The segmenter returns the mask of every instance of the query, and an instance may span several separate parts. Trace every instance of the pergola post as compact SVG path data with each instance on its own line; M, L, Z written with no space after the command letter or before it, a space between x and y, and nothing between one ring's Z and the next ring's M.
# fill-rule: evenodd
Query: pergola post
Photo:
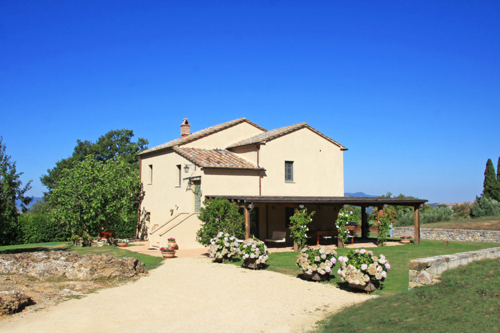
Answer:
M414 206L414 243L416 244L420 244L420 221L419 217L420 217L419 211L419 206Z
M378 212L377 213L377 217L378 221L376 222L380 221L381 218L383 214L383 206L378 206L377 208ZM380 236L380 226L379 224L378 230L379 231L377 231ZM376 244L379 246L381 246L381 244Z
M250 237L250 224L249 211L247 206L246 205L243 207L244 213L245 233L245 239L249 239Z
M369 229L367 216L366 212L366 208L367 207L363 206L361 208L361 236L363 240L366 240L368 238L369 234Z

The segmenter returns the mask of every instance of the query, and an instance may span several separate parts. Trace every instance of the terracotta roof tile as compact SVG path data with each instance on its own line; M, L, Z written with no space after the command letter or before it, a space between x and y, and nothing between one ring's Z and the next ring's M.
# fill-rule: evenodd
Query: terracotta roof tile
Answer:
M320 132L310 126L307 123L303 122L298 124L297 124L275 129L265 132L238 142L231 145L227 147L228 149L233 148L245 146L258 143L264 143L272 140L287 134L303 128L307 128L334 144L338 146L342 150L348 150L344 146L337 142Z
M214 149L212 150L196 148L184 148L174 147L173 149L179 154L198 166L206 168L225 168L236 169L259 170L264 170L256 165L238 156L231 152L226 150Z
M220 131L238 124L244 122L246 122L264 131L266 131L265 129L250 121L245 118L240 118L210 127L204 129L193 133L185 137L182 137L143 151L138 155L140 155L149 153L164 149L171 148L175 146L183 145L201 138L206 136Z

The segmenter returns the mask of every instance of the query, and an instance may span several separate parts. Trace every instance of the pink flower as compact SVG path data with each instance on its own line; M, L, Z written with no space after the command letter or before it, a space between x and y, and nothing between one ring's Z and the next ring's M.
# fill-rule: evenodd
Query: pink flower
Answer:
M385 271L384 270L381 274L381 276L385 279L387 276L387 272Z
M392 266L388 263L385 264L386 269L388 269L388 271L391 267Z
M366 264L362 264L361 266L361 270L365 271L368 267L368 265Z
M337 272L338 275L341 275L342 272L340 268Z
M364 249L362 249L358 252L362 255L366 253L366 250Z

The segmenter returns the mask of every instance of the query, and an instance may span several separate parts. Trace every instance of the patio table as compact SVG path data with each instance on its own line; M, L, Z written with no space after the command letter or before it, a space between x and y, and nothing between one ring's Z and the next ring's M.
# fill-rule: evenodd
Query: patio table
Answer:
M317 245L321 244L320 243L320 236L327 236L325 235L337 236L338 234L337 230L317 230L315 231L310 231L307 233L318 236L317 237Z

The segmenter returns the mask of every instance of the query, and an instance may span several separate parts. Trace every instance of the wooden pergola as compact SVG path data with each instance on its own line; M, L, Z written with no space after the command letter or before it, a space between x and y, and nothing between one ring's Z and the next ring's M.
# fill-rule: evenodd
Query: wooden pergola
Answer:
M369 228L366 212L366 207L377 207L380 216L385 205L406 206L414 207L415 227L414 240L415 244L420 244L420 219L419 217L420 207L425 204L429 200L421 199L376 198L372 197L320 197L298 196L222 196L218 195L212 196L209 195L205 197L209 199L218 197L223 198L236 203L243 208L244 212L246 238L250 238L250 225L249 210L256 204L260 204L298 208L300 205L312 204L324 206L332 206L341 208L345 205L352 205L361 207L362 224L361 228L362 238L368 238Z

